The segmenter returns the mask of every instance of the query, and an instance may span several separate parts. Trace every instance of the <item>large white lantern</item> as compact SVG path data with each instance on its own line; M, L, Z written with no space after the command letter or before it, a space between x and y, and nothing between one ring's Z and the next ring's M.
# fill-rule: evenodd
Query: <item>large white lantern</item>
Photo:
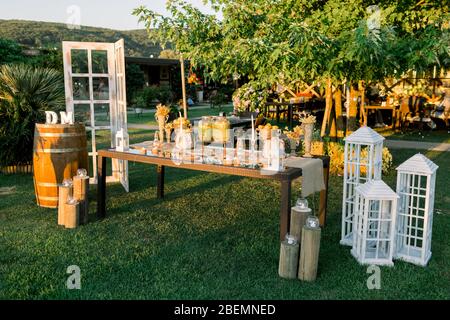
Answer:
M397 193L399 197L399 203L397 216L396 247L395 258L410 262L418 265L425 266L431 257L431 247L433 216L436 173L438 166L420 153L415 155L400 165L397 169Z
M353 243L351 251L352 255L362 264L371 264L392 266L395 236L395 224L397 204L397 194L381 180L373 180L356 187L356 203L354 219Z
M381 179L382 165L382 153L384 137L368 127L362 127L345 138L343 195L342 214L342 225L341 244L350 246L352 245L353 221L355 202L355 188L359 185L371 180L377 180Z

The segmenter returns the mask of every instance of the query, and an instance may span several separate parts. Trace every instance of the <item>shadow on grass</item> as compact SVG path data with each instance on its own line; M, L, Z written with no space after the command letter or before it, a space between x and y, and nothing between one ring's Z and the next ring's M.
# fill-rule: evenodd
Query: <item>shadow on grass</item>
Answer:
M139 209L147 210L159 204L164 201L172 201L192 193L199 193L216 188L219 186L223 186L238 182L243 177L229 176L224 176L217 179L214 179L204 183L190 187L178 190L178 191L166 193L164 199L156 199L156 188L149 188L141 184L137 189L132 191L133 193L148 189L154 191L153 198L136 201L132 202L133 210L141 210ZM112 197L120 192L121 186L117 184L113 186L107 187L107 196L106 200L107 212L107 216L114 216L130 210L130 204L126 204L116 207L108 207L108 198ZM180 180L173 178L172 181L180 182ZM184 176L185 180L188 177Z

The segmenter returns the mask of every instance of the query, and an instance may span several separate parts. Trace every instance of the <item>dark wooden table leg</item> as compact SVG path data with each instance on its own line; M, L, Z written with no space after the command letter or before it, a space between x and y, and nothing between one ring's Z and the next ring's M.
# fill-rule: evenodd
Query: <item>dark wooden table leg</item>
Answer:
M276 123L279 124L280 120L280 106L277 105L276 108Z
M320 193L319 214L319 218L320 226L324 227L326 222L327 206L328 191L329 173L329 167L323 168L324 172L324 176L325 190L322 190Z
M288 106L288 121L289 129L292 130L293 124L293 106L294 105L290 104Z
M98 155L97 160L97 213L97 217L100 218L104 218L106 215L106 206L105 208L106 200L106 158Z
M160 199L164 198L164 179L165 167L160 165L158 165L157 168L157 198Z
M291 180L285 180L281 182L281 199L280 222L280 241L284 240L285 236L289 231L290 214L291 208Z

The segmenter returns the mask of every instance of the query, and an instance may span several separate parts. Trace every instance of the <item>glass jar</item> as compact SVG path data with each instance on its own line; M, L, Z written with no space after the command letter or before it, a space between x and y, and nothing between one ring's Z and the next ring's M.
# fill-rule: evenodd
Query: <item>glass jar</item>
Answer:
M320 226L319 219L315 216L311 216L313 215L309 216L308 217L305 224L306 226L306 227L315 229L316 228L320 228Z
M208 143L212 141L213 126L213 122L211 117L207 116L203 116L201 120L199 121L198 126L198 132L199 140L202 142L208 142Z
M214 142L221 143L227 143L229 139L229 135L230 123L225 117L217 117L213 125L213 138Z
M187 129L189 127L190 123L191 122L187 119L183 117L179 117L173 121L173 127L175 130L180 128L180 120L181 122L181 126L183 129Z
M299 197L296 202L296 205L295 206L300 209L305 209L309 208L308 205L308 200L305 198Z
M245 156L246 144L246 140L244 131L240 128L234 131L237 138L236 147L236 156L238 160L239 163L241 164L245 162Z

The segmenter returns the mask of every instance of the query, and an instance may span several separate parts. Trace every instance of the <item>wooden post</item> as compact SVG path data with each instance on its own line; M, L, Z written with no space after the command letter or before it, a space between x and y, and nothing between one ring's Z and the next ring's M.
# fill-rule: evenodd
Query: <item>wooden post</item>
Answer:
M291 210L290 229L289 234L294 237L299 242L301 241L302 231L303 227L305 224L307 218L312 212L311 208L301 209L303 208L292 207Z
M348 106L349 106L348 110L347 121L347 135L351 134L353 132L357 129L356 119L357 115L357 104L358 92L354 87L354 86L351 82L350 85L350 99Z
M67 202L64 209L65 211L65 227L70 229L78 227L79 223L79 217L80 205L76 200L72 202Z
M183 102L184 118L188 119L187 118L187 103L186 96L185 77L184 59L182 54L180 54L181 73L182 87L182 98Z
M338 87L334 94L335 107L335 111L337 131L337 137L339 138L343 138L344 136L344 122L342 108L342 93L340 89L340 87Z
M331 79L327 79L326 88L326 100L325 98L326 104L325 111L323 121L322 123L321 134L322 137L326 135L331 113L333 101L332 96L332 86Z
M89 188L89 176L73 176L73 196L79 203L79 208L80 206L79 213L80 217L79 218L79 224L85 224L88 222L89 204L88 196Z
M361 98L360 111L360 125L364 125L367 126L367 115L365 107L365 88L364 83L363 81L359 81L358 86L358 94Z
M305 281L313 281L316 279L317 273L319 254L320 244L321 228L312 228L305 226L303 227L302 236L298 276L299 279Z
M288 239L281 242L280 250L279 269L279 276L283 278L290 279L295 279L297 274L298 265L299 245L297 241L288 242Z
M65 205L67 201L69 196L72 196L73 190L72 186L68 186L62 185L58 187L58 225L64 226L65 222Z

